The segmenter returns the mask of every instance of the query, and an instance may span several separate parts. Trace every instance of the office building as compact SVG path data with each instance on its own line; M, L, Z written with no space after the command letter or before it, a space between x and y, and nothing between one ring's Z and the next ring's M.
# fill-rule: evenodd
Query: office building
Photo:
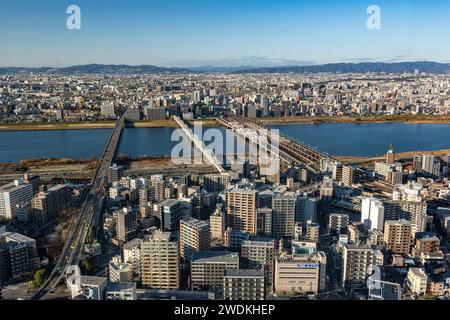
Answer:
M182 219L180 222L180 236L179 240L180 246L180 256L185 260L190 261L194 252L205 251L209 250L210 244L210 227L208 222L199 220L192 218L187 218L186 220Z
M227 199L228 205L227 210L227 216L228 226L234 229L238 229L242 231L246 232L252 235L256 235L257 231L257 222L256 209L258 194L257 192L253 190L234 189L227 193Z
M324 288L326 277L326 255L322 252L318 252L317 254L307 255L282 255L276 259L275 276L275 291L278 296L290 296L312 294L317 294L320 290Z
M241 246L243 242L243 241L248 240L252 237L249 233L239 230L228 227L227 228L224 233L224 246L228 248L231 251L237 252L241 250Z
M224 279L225 271L230 270L239 270L239 254L225 251L204 251L202 252L194 252L191 264L191 284L193 290L209 290L221 293L223 292Z
M142 260L142 286L155 289L170 289L175 290L179 288L180 276L179 257L178 242L173 239L170 232L162 232L158 230L152 234L144 237L142 244L142 250L141 254Z
M265 190L267 191L263 191L258 194L258 208L272 208L272 206L273 192L269 190Z
M127 109L124 115L126 120L133 121L137 121L141 120L141 114L139 109Z
M226 270L224 275L223 294L223 300L264 300L266 295L265 284L264 270L260 269L261 270Z
M0 286L10 278L10 265L9 254L6 243L6 239L4 235L2 235L3 231L0 231Z
M72 299L76 299L77 297L81 296L88 300L105 300L105 293L107 286L107 279L103 277L89 276L81 275L80 283L80 287L74 287L72 291Z
M265 96L261 98L262 112L262 116L265 117L269 116L269 109L270 103L268 97Z

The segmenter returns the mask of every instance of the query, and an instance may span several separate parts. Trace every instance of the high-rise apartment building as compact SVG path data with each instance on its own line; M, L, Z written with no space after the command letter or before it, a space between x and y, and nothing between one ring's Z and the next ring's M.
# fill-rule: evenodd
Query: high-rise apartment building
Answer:
M383 230L384 216L384 209L383 204L380 200L373 198L363 198L361 205L361 221L365 226L371 230L374 229Z
M291 238L294 236L295 228L296 198L294 192L287 192L283 193L275 193L272 202L272 233L274 237L279 238Z
M342 181L345 186L350 187L352 186L355 180L355 168L350 166L343 166L342 171Z
M230 183L230 175L228 174L210 174L204 176L204 187L206 191L211 192L217 192L215 193L221 192L229 187Z
M275 240L259 240L255 241L247 240L248 241L243 241L241 249L241 264L243 268L248 269L263 269L266 281L265 281L268 293L272 292L273 288L274 277L275 259Z
M194 252L205 251L209 250L210 244L210 227L207 221L198 220L193 218L189 218L185 220L183 218L180 222L180 233L179 240L180 256L184 259L190 261Z
M334 190L333 183L333 179L326 177L324 177L323 182L320 188L320 198L325 200L329 200L333 198Z
M224 236L224 234L226 227L225 215L222 211L222 205L220 204L221 205L217 205L215 212L211 215L209 220L210 222L210 239L216 239L222 241Z
M32 218L33 222L37 225L42 225L48 222L52 219L57 217L61 212L67 210L72 204L72 193L70 189L65 185L57 185L53 187L48 189L45 187L38 193L33 197L31 204L31 210Z
M136 233L137 225L137 212L130 207L125 207L118 211L114 212L114 217L116 225L116 239L123 242L127 242L131 240L135 237Z
M141 257L142 247L142 239L136 238L128 242L123 245L122 250L123 261L131 265L133 273L133 280L137 282L141 282L141 277L142 261Z
M241 230L253 235L256 235L257 231L257 216L256 212L257 208L258 193L253 190L234 189L227 194L227 199L228 205L227 210L227 225L232 228Z
M395 155L394 150L392 145L391 145L388 150L387 154L386 155L386 164L391 165L393 165L395 161Z
M338 182L341 181L342 181L343 167L342 163L337 161L335 161L331 164L331 168L332 176L333 180Z
M7 265L6 276L14 280L28 280L34 271L40 267L40 261L37 250L36 241L33 239L21 234L17 233L6 232L0 235L4 240L4 253L5 255L3 264Z
M26 184L23 179L19 179L7 184L0 187L0 217L9 220L15 218L18 209L21 204L26 203L30 203L33 197L33 188L31 184Z
M193 290L210 290L221 293L223 292L224 279L225 271L230 270L239 270L239 257L238 253L233 253L225 251L204 251L202 252L194 252L191 263L191 284Z
M412 226L411 222L403 219L401 220L389 220L385 221L384 236L384 241L388 246L393 253L398 254L409 254L412 240Z
M142 244L142 250L141 254L142 260L142 284L146 287L157 289L175 290L179 288L180 277L179 258L178 242L172 238L171 232L164 232L157 230L152 234L144 237Z
M154 187L155 191L155 201L163 201L165 198L165 192L166 184L163 176L161 175L152 175L150 181L150 186Z
M178 200L174 199L167 199L157 204L158 211L155 215L159 221L161 228L166 231L175 231L179 229L179 223L182 217L182 213L183 209L182 203Z
M257 209L257 235L266 236L272 236L272 231L273 213L272 209L266 208L259 208L261 209Z
M120 181L120 180L123 176L123 167L118 165L114 163L113 165L109 167L108 172L108 182L112 184L112 183Z
M295 221L301 223L302 226L306 226L308 222L311 223L316 221L317 206L317 202L315 198L309 197L305 195L297 197L296 202L296 208Z
M433 155L423 155L421 172L424 174L433 178L439 178L441 175L440 161Z
M342 262L343 266L342 271L342 286L349 288L356 288L365 287L369 269L368 269L371 264L374 263L374 251L371 247L367 246L363 246L351 244L348 244L344 246L342 254Z
M328 227L330 232L340 234L347 233L349 222L349 214L333 213L329 215L329 223Z
M428 218L427 209L427 203L425 202L394 201L383 201L385 220L397 220L404 219L410 221L413 225L413 233L418 232L422 232L426 231Z

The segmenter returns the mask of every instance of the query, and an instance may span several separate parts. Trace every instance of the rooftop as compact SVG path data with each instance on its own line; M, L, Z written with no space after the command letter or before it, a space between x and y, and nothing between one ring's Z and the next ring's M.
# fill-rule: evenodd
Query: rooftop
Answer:
M256 270L252 269L240 269L238 270L226 270L224 276L227 277L239 278L244 277L242 278L255 277L264 277L264 273L263 269Z
M194 252L192 258L192 263L210 262L212 263L219 262L234 263L238 263L239 259L239 257L238 253L225 251L201 251L199 252Z
M104 277L88 276L82 275L81 278L81 284L84 285L94 285L98 286L102 285L107 282L107 279Z

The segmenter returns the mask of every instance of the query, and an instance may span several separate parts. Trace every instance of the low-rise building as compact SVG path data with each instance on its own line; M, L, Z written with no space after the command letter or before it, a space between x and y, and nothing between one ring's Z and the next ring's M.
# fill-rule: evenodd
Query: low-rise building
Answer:
M413 267L415 268L410 268L407 275L406 283L410 290L413 294L422 295L426 294L427 290L428 282L428 277L425 272L423 268L417 268Z
M264 300L266 295L265 282L264 269L258 270L227 270L224 275L223 294L223 300Z

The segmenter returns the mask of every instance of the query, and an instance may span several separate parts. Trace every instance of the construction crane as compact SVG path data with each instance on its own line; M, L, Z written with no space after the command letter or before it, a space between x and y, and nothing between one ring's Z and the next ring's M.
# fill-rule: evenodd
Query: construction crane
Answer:
M70 184L70 181L67 180L64 175L62 171L60 171L60 173L65 184L68 185Z

